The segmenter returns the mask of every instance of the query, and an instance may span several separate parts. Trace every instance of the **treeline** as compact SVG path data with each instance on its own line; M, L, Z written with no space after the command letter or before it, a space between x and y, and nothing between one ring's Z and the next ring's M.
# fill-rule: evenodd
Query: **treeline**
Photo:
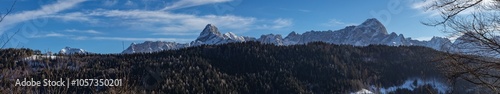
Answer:
M365 88L377 87L382 88L403 84L407 79L416 77L425 78L443 78L436 66L437 62L432 61L441 53L430 48L415 46L398 46L371 45L364 47L360 47L349 45L336 45L319 42L314 42L302 45L278 46L271 44L262 44L258 42L245 42L241 43L230 43L222 45L203 45L194 47L150 53L122 54L106 54L62 55L57 60L38 60L37 63L48 64L42 69L18 77L27 77L40 79L45 78L55 79L63 77L74 78L95 78L124 79L125 86L117 87L82 87L58 88L37 87L33 88L25 87L14 87L10 79L2 79L1 89L3 93L16 92L32 92L67 93L84 92L93 93L97 92L112 93L219 93L225 94L230 93L308 93L349 93ZM30 70L28 64L18 64L4 70L3 75L7 75L12 72L23 70ZM436 92L436 89L419 89L403 92ZM0 50L2 54L13 51L24 51L15 49ZM29 56L32 50L28 50L24 55L7 58L18 58L22 56ZM9 59L2 59L2 64L14 63ZM16 63L32 63L35 61L19 61Z

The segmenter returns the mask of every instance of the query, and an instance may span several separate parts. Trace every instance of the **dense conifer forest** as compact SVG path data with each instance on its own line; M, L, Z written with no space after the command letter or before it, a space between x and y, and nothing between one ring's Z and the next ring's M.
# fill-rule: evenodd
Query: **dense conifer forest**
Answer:
M0 63L2 82L0 86L0 92L5 94L14 92L35 93L39 92L50 93L157 93L207 93L211 94L246 93L258 94L271 93L275 94L280 93L290 94L301 93L322 93L333 94L354 92L364 88L385 88L396 85L400 85L410 78L430 79L435 78L444 78L436 66L435 57L442 53L426 47L414 46L395 46L373 45L362 47L347 45L337 45L320 42L314 42L302 45L278 46L271 44L262 44L258 42L245 42L241 43L231 43L220 45L203 45L194 47L150 53L122 54L91 54L57 55L56 59L23 60L23 58L41 53L30 49L0 49ZM23 79L21 78L50 79L67 78L76 79L93 78L123 79L123 86L107 87L14 87L14 79ZM399 90L394 93L433 93L438 92L430 86L423 86L413 90Z

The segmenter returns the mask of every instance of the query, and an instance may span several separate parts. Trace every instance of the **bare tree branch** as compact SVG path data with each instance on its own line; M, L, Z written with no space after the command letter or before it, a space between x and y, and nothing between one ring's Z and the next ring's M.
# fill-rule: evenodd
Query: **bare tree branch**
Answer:
M14 36L15 35L21 30L19 28L14 34L10 36L7 40L0 48L4 48L5 46Z
M11 13L14 9L14 5L16 4L17 0L13 1L15 2L10 6L11 7L5 10L7 10L5 14L1 15L1 12L0 15L0 22L2 22L5 18L5 17Z
M16 5L17 0L15 0L11 6L9 7L11 8L6 9L6 13L5 14L1 14L0 12L0 24L5 18L6 17L14 10L15 3ZM19 29L10 37L6 36L8 37L6 42L5 40L4 42L3 38L4 39L2 35L2 41L3 44L0 48L1 49L3 49L6 44L12 39L14 35L18 33L20 31Z

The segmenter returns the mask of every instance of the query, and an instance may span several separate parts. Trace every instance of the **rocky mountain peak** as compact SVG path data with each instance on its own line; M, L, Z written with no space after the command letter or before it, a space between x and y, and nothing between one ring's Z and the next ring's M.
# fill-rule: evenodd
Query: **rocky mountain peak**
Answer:
M261 43L270 44L283 45L283 39L281 35L279 34L267 34L265 35L261 35L261 37L257 40L260 41Z
M222 34L221 34L216 26L211 24L208 24L200 34L200 36L195 40L200 41L206 41L215 37L222 37Z
M293 31L286 36L297 36L298 34L294 31Z
M375 18L370 18L372 19L368 19L361 24L355 27L357 28L354 29L364 29L371 30L382 33L383 34L388 34L386 29L384 25L379 21Z

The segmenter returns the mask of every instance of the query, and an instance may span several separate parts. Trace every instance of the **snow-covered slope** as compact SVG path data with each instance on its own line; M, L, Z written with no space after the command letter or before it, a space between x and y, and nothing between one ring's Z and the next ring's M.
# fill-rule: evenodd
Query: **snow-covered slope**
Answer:
M436 79L428 79L426 80L418 78L413 78L411 79L407 79L403 84L395 86L384 88L377 88L373 86L372 85L372 89L374 89L382 94L387 94L395 91L399 89L406 89L412 91L417 88L426 85L430 85L432 88L429 89L436 89L439 94L447 94L448 89L449 91L449 87L447 84L443 83L442 82L444 81L440 81Z
M59 54L78 54L76 53L81 54L90 53L82 49L76 48L66 47L62 49L59 51Z
M350 93L351 94L376 94L366 89L362 89L356 92Z
M211 24L207 25L196 39L190 43L183 44L181 43L169 42L155 41L157 42L148 41L141 43L137 44L133 44L122 52L125 53L152 52L164 50L176 49L193 46L196 46L204 44L221 44L234 42L257 41L263 43L279 45L288 45L303 44L311 42L320 41L328 43L337 44L348 44L358 46L366 46L372 44L378 44L395 46L406 45L415 45L424 46L432 48L439 50L443 50L443 47L448 47L452 44L450 40L446 38L435 37L428 41L422 41L414 40L405 37L401 34L392 33L388 33L384 25L375 18L372 18L365 21L357 26L348 26L342 29L333 31L332 30L324 31L309 31L301 34L294 32L289 33L284 39L280 34L269 34L263 35L258 39L251 37L239 36L231 32L229 32L222 34L216 26Z
M133 53L147 53L160 51L165 50L177 49L187 47L189 47L189 44L184 44L172 42L154 41L156 42L151 41L147 41L139 44L133 43L125 50L121 53L128 53L126 54Z

